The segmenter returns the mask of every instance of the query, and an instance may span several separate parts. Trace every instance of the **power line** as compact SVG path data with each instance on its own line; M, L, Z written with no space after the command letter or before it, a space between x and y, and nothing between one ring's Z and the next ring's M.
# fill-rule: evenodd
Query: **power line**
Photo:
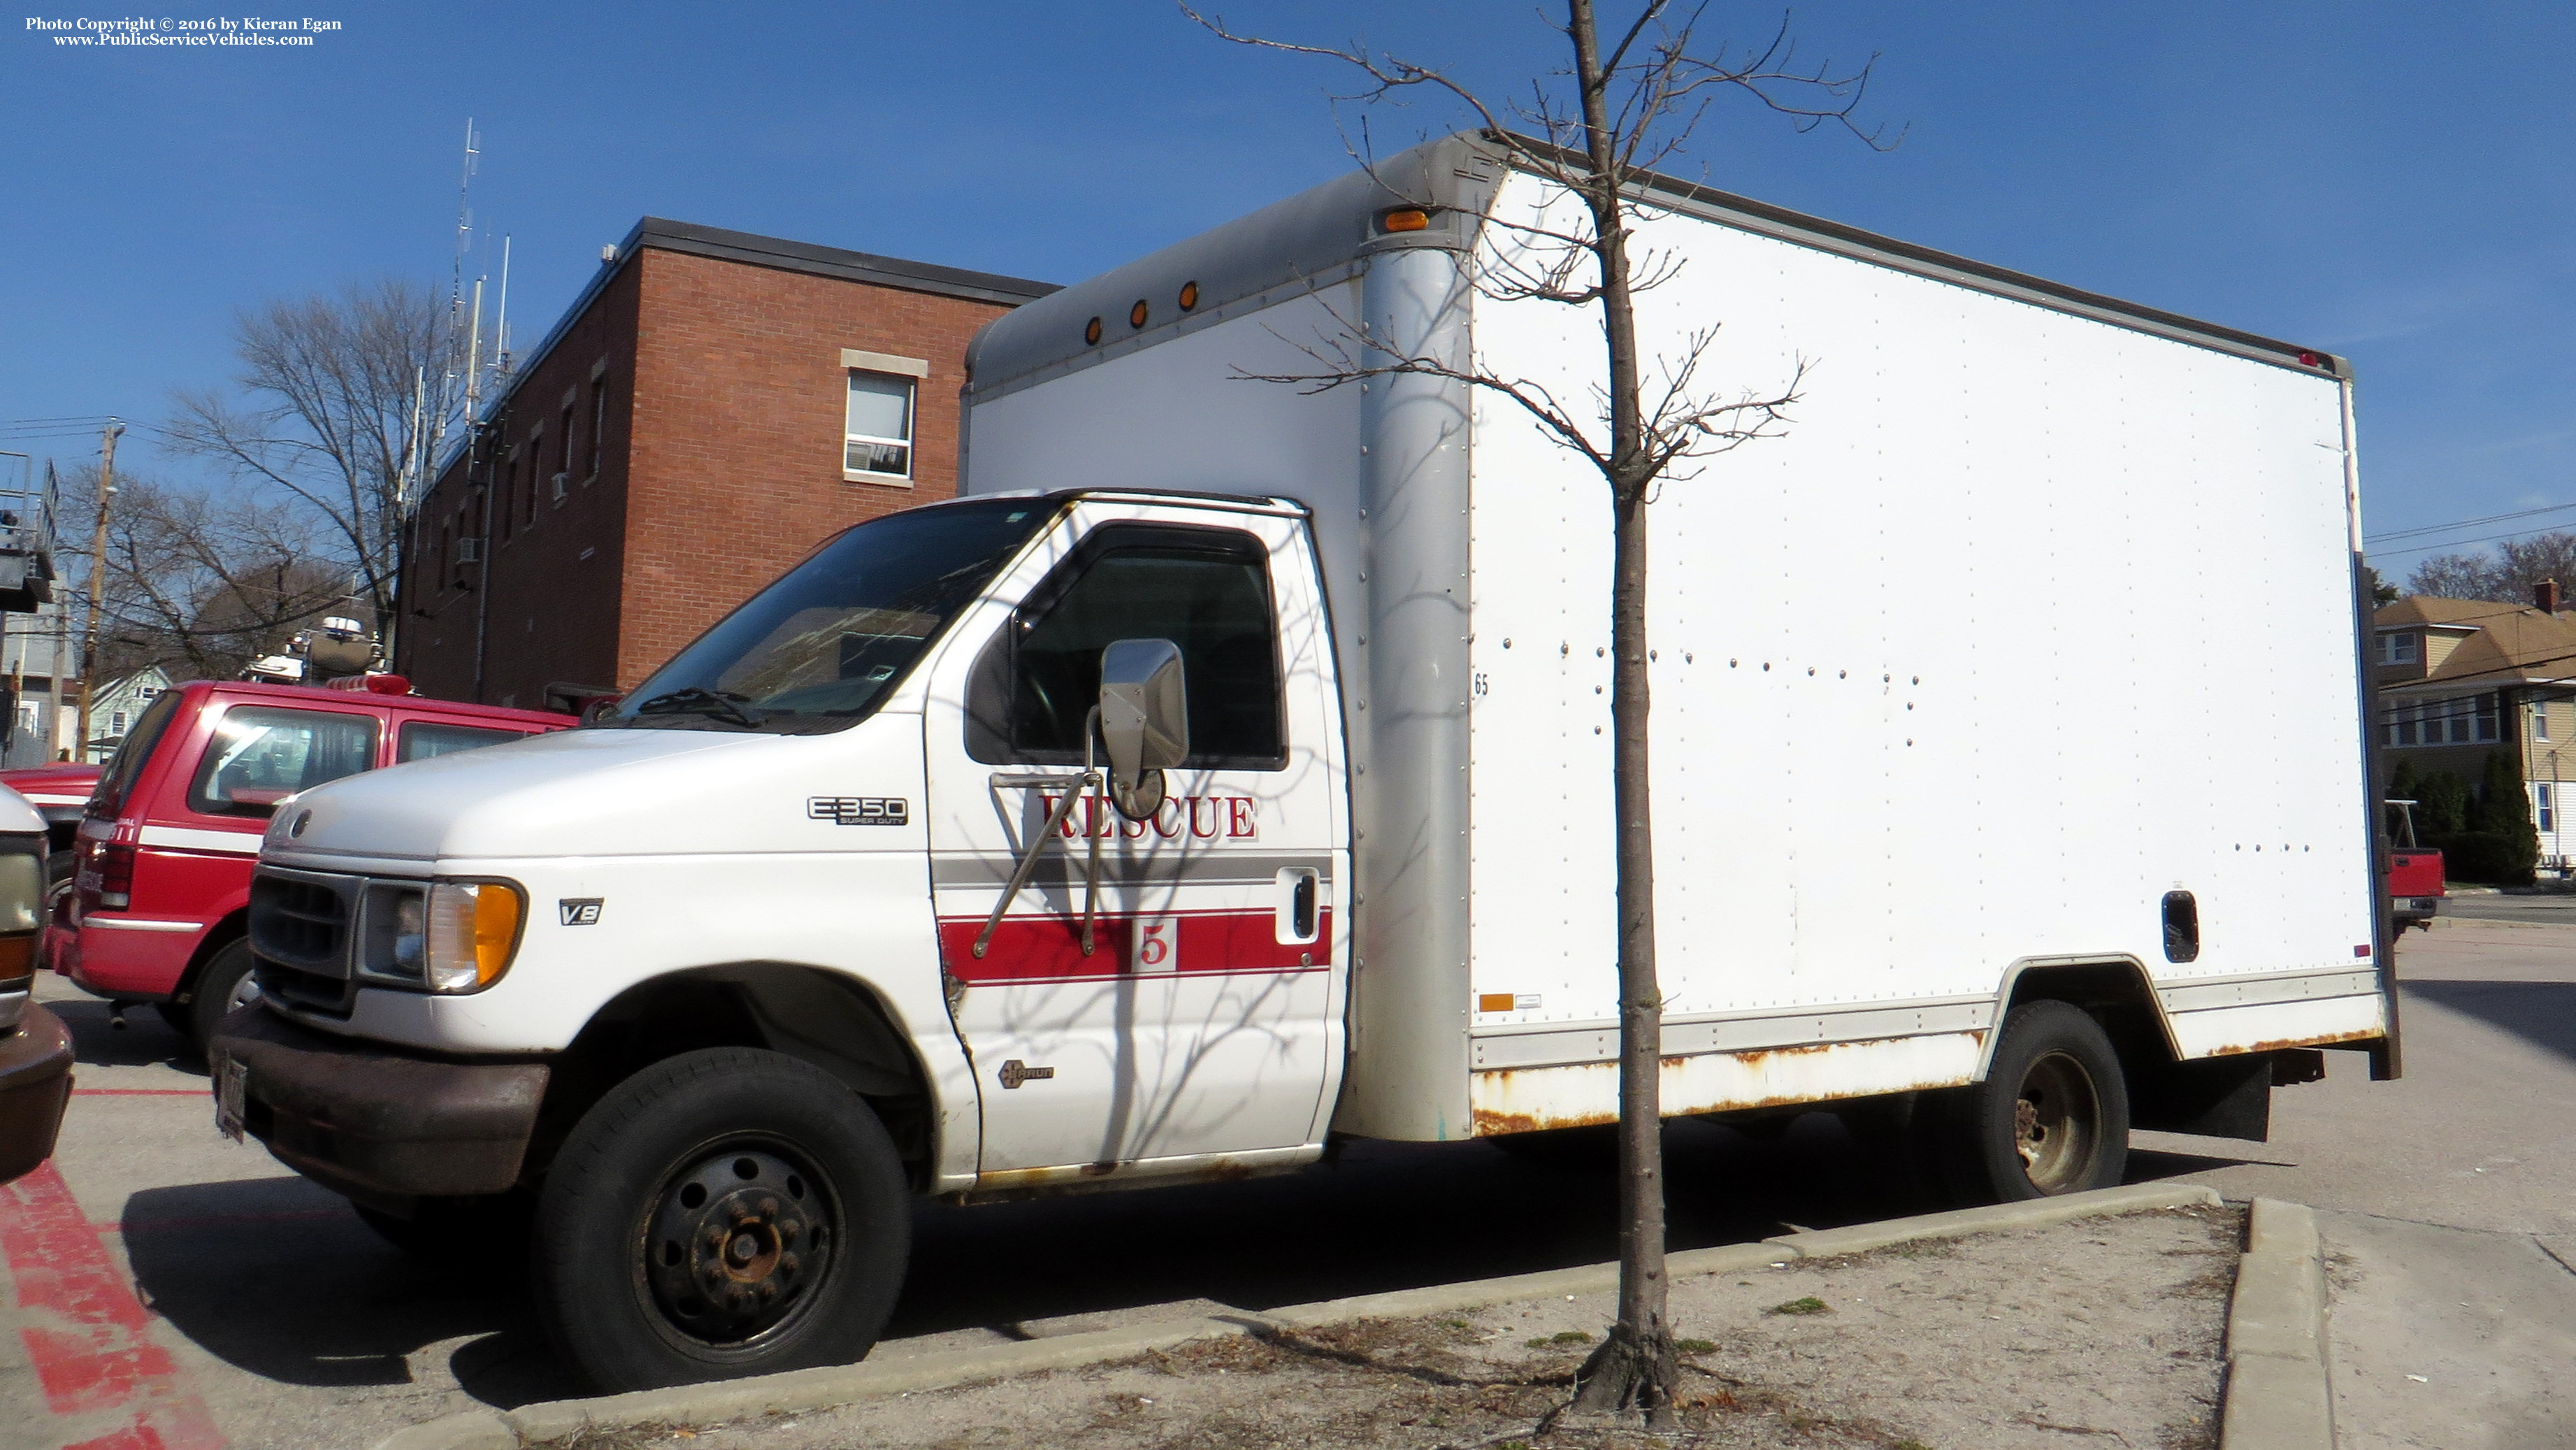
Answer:
M2515 531L2412 548L2388 551L2370 556L2381 558L2396 558L2466 547L2472 545L2495 542L2532 535L2556 532L2553 528L2543 527Z
M2474 527L2576 508L2576 503L2545 506L2496 515L2467 519L2388 532L2365 537L2364 544L2393 541L2463 528Z

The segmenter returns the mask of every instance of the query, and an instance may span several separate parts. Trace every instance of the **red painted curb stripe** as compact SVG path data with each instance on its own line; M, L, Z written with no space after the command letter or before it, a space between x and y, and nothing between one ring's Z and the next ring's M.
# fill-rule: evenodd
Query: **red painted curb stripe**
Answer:
M54 1319L55 1323L22 1325L20 1333L51 1410L59 1416L133 1407L138 1411L128 1427L85 1443L87 1450L220 1450L225 1443L201 1401L178 1386L176 1363L150 1339L150 1316L123 1277L51 1161L12 1183L0 1185L0 1251L13 1281L18 1310Z

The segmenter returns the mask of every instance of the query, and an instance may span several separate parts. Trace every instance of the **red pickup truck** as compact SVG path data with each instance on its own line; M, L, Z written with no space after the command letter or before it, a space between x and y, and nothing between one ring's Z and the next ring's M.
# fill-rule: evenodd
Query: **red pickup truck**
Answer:
M199 1042L225 1012L256 995L244 922L249 883L265 827L279 802L296 792L342 776L571 727L572 716L412 697L400 677L379 674L359 689L200 681L166 691L145 710L87 794L77 829L72 885L56 896L43 947L49 966L89 992L124 1005L151 1002L174 1028ZM43 772L0 773L0 782Z
M2388 884L2393 919L2401 932L2406 926L2428 927L2446 893L2444 855L2439 849L2418 845L2412 814L2413 800L2385 800L2391 844Z

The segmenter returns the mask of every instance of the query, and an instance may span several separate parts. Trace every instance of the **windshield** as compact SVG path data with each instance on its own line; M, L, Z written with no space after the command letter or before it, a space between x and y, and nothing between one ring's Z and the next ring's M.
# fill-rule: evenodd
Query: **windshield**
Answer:
M1011 499L943 505L889 515L849 530L735 611L629 694L599 724L616 727L704 728L809 733L843 728L868 714L960 609L973 600L993 575L1054 510L1043 500Z

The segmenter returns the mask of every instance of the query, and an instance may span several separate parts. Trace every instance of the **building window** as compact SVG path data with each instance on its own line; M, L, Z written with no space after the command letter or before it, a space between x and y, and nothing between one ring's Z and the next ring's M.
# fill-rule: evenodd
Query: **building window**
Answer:
M2551 739L2546 702L2535 702L2531 708L2531 731L2533 740L2545 742Z
M849 371L845 435L845 472L889 479L910 479L914 415L914 379L907 377L853 370Z
M557 467L551 475L551 498L558 504L564 500L575 459L573 433L576 414L577 388L567 390L562 400L558 421Z
M525 495L526 521L532 526L538 517L538 501L546 474L544 469L545 441L541 424L529 434L527 445L527 470Z
M2555 833L2555 803L2553 782L2535 782L2531 785L2534 821L2537 831L2543 834Z
M594 377L592 384L592 410L585 481L596 478L600 469L607 405L607 393L604 376Z
M120 738L126 733L129 720L129 713L123 709L110 712L108 736L114 738Z
M514 448L509 454L503 473L501 492L502 506L500 511L504 526L503 533L505 539L515 534L521 521L518 500L520 493L520 451Z
M2434 746L2464 744L2497 743L2500 739L2500 715L2496 697L2491 694L2390 706L2382 711L2383 742L2392 746Z
M2412 665L2420 660L2419 636L2412 633L2385 633L2378 636L2379 650L2378 664L2386 665Z

